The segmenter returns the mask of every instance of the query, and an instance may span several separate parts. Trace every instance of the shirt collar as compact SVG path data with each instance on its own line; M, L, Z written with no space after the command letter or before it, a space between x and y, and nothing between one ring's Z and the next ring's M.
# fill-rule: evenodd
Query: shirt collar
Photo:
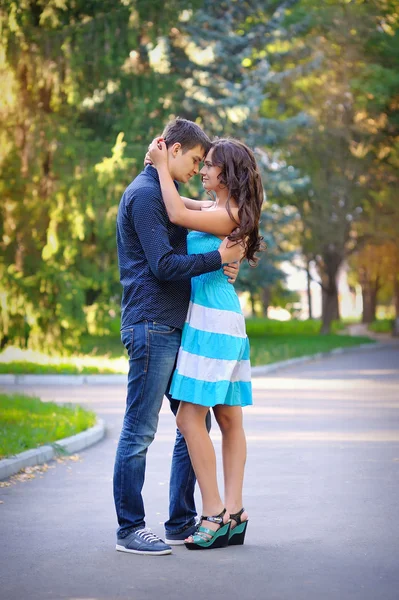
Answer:
M149 175L154 179L156 180L159 185L159 176L156 168L151 165L146 165L145 170L144 168L145 173ZM179 183L175 180L174 179L174 183L177 190L179 189Z

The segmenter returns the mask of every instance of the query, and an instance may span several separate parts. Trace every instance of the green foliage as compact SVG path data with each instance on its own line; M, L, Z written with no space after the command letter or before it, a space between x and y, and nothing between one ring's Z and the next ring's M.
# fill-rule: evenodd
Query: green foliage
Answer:
M368 325L368 329L376 333L392 333L394 325L394 320L392 319L379 319L381 320L377 320L372 323Z
M299 208L302 222L301 246L306 262L314 262L320 275L323 292L323 331L329 331L332 320L338 316L338 300L337 277L341 265L376 232L379 236L387 227L371 226L369 231L363 225L370 217L370 206L374 206L380 214L397 186L398 92L398 3L381 1L369 3L363 1L338 3L332 2L315 3L311 0L304 0L293 8L288 21L299 24L307 8L309 15L308 25L292 43L298 47L304 45L320 57L319 65L315 64L312 71L297 73L290 77L275 77L275 87L269 85L269 96L265 104L274 116L284 107L284 114L291 114L305 106L313 121L309 127L298 130L283 142L283 149L301 172L309 176L309 187L285 199ZM286 72L286 58L282 56L279 69Z
M258 269L241 268L239 285L260 299L283 277L280 264L301 247L306 259L316 261L325 289L337 294L333 282L339 264L374 232L398 239L395 227L398 156L398 2L391 0L316 3L312 0L233 2L162 0L51 0L44 2L5 0L0 5L0 192L3 209L0 213L0 349L8 345L62 351L74 349L82 336L112 333L119 314L120 294L115 243L115 217L121 192L141 168L147 145L170 118L178 115L198 121L210 135L232 135L255 147L267 195L262 228L269 248ZM386 219L368 228L366 223L382 213ZM188 195L198 195L198 181L188 185Z
M291 314L295 313L295 309L294 305L298 304L300 301L300 297L298 293L290 290L285 287L280 279L273 287L270 302L271 306L276 307L286 308Z
M272 74L272 66L276 60L271 46L278 40L280 44L292 37L298 26L285 27L287 10L292 6L298 4L298 0L279 1L215 3L211 0L204 0L194 19L187 22L184 28L190 38L191 47L186 49L185 68L190 72L192 80L185 96L183 107L190 114L199 116L206 129L219 136L235 135L253 147L270 145L287 136L288 131L299 125L307 122L304 114L295 115L285 122L261 114L261 108L265 95L265 88Z
M281 262L292 260L294 253L287 243L287 238L297 219L297 213L286 208L282 209L275 205L267 204L262 214L260 232L264 239L266 250L258 255L260 259L256 267L250 267L246 261L241 265L236 285L236 290L249 292L254 312L255 301L262 301L265 292L285 279L285 274L280 267ZM266 306L264 306L264 312L268 311Z
M60 405L50 402L43 402L38 398L19 395L10 395L0 394L0 459L18 453L60 440L85 430L95 424L96 418L94 413L86 410L79 406L67 405Z
M231 136L238 138L255 150L267 197L290 196L307 185L307 178L299 176L298 171L280 157L274 147L289 136L297 127L306 125L308 120L304 111L292 111L290 115L278 115L279 106L271 117L264 106L270 84L274 76L274 69L280 60L280 46L292 38L304 23L286 24L287 14L292 6L299 4L298 0L282 1L216 3L211 0L205 0L193 18L182 25L188 37L184 52L177 57L178 63L191 78L184 83L186 91L182 102L183 116L199 121L208 133L221 137ZM290 260L293 255L292 248L288 249L282 239L287 237L286 225L296 217L289 211L284 212L269 201L265 204L262 220L262 233L267 244L267 252L260 256L261 260L257 268L252 270L246 263L241 266L237 289L250 292L252 306L260 300L267 311L265 298L271 285L286 278L279 265L285 260ZM298 67L300 71L309 69L312 61L309 53L303 52ZM296 65L298 57L288 53Z
M5 1L0 10L2 38L0 44L2 88L7 90L0 103L1 128L0 189L4 205L0 222L0 282L0 343L2 347L12 342L35 348L74 345L84 330L106 332L108 323L119 307L120 288L116 260L115 235L115 216L122 191L141 167L147 142L161 130L169 115L169 99L176 84L174 75L159 72L150 59L150 52L158 42L158 36L167 33L181 10L194 8L196 3L168 2L118 1L102 0L98 2L52 0L44 3Z
M94 357L99 356L106 356L110 358L117 358L121 357L124 351L119 332L120 325L120 321L118 318L118 327L117 331L114 331L107 335L85 335L80 338L79 345L79 350L82 355L90 355ZM70 354L73 355L73 350Z

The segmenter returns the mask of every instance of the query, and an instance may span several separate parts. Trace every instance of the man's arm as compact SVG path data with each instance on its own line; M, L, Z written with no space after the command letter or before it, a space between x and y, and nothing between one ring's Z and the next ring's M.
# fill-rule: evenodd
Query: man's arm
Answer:
M140 190L132 204L131 217L150 268L154 275L161 281L168 281L188 279L204 273L218 270L222 264L239 260L241 252L238 245L229 248L227 242L222 243L221 249L209 253L192 255L177 255L170 243L167 229L168 219L165 207L161 199L154 194L154 190L148 188Z
M181 196L182 201L183 201L186 208L192 210L201 210L204 208L210 208L215 205L215 202L211 200L196 200L189 198Z

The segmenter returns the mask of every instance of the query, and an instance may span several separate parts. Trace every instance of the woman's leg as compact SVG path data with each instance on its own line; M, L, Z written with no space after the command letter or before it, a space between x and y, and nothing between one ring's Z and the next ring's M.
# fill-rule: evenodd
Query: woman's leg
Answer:
M205 418L208 409L209 408L181 401L177 415L177 427L183 435L186 441L191 460L200 489L202 498L202 514L210 516L218 515L223 510L224 506L218 490L216 470L216 459L213 445L206 427ZM206 527L210 529L217 530L219 526L217 524L206 522ZM225 520L229 517L226 515Z
M244 471L246 459L246 440L243 425L242 408L222 405L216 405L214 408L214 413L222 434L222 447L225 493L225 505L229 514L234 514L240 511L243 506L242 492L243 486ZM247 519L249 515L245 512L240 516L243 521ZM232 520L232 528L237 524Z

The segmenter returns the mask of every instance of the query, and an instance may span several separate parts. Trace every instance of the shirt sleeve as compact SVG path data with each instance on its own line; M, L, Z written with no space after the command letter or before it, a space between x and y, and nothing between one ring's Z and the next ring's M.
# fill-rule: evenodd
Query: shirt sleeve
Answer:
M185 255L176 254L170 242L167 226L168 220L166 209L161 198L157 196L152 188L141 189L133 201L131 215L134 226L151 270L160 281L171 281L187 279L205 273L215 271L221 268L221 257L218 250L203 254Z

